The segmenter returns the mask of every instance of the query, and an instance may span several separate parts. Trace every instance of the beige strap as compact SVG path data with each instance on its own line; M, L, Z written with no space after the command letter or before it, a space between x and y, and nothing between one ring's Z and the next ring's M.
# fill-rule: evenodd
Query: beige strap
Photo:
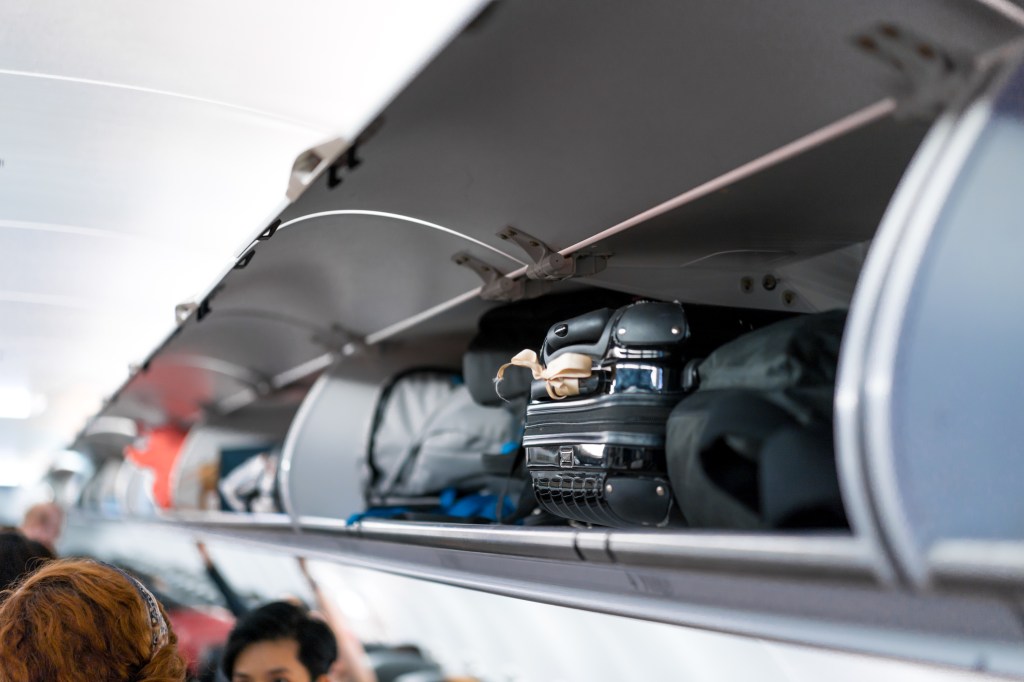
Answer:
M566 397L579 395L579 379L591 377L592 371L592 357L577 353L566 353L554 359L546 368L541 364L537 355L533 350L525 349L512 358L510 362L500 367L495 380L501 381L506 368L512 365L529 368L535 380L545 380L548 394L555 401Z

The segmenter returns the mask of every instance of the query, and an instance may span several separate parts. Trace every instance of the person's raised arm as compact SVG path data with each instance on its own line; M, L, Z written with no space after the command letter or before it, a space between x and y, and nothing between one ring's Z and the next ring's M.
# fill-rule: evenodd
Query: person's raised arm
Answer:
M202 560L207 574L223 597L226 607L237 619L248 613L249 609L239 595L234 590L216 567L204 543L197 540L195 545Z
M313 592L317 607L335 634L339 652L339 659L331 672L332 679L336 682L377 682L377 678L361 642L348 626L345 618L333 599L324 592L312 576L304 557L298 557L299 568Z

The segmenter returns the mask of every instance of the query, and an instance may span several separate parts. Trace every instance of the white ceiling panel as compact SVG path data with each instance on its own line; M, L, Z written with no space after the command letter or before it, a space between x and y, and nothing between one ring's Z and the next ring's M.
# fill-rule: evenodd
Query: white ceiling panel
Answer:
M297 154L331 136L353 137L480 7L479 0L278 3L229 1L211 4L190 0L173 4L109 0L98 6L62 1L1 0L0 5L0 281L0 393L25 396L46 409L27 420L0 417L0 457L52 452L66 443L106 396L127 377L129 363L140 361L174 328L174 306L199 294L232 262L240 246L282 206L289 172Z
M396 83L404 82L421 66L423 57L439 49L445 39L483 4L478 0L302 0L286 3L247 0L159 2L131 0L105 0L100 5L64 0L3 0L3 21L0 25L0 69L111 84L124 88L149 89L184 97L209 100L290 120L324 133L357 131L394 93Z
M295 154L322 139L322 133L236 110L184 99L75 83L0 74L0 89L7 104L0 110L0 145L4 160L0 190L0 219L51 230L65 226L144 237L229 258L243 234L254 229L281 200Z

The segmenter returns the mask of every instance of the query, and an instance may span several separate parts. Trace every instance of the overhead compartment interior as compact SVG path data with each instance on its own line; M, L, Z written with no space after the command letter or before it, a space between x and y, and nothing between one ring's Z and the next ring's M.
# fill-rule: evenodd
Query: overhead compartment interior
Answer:
M654 299L790 314L848 308L883 216L911 160L939 144L932 124L940 108L921 94L920 83L866 49L863 37L896 34L967 64L996 60L997 50L1021 34L1022 27L982 2L759 3L750 2L605 4L508 2L491 4L350 144L241 252L236 266L184 315L176 332L141 365L93 423L121 416L150 427L171 423L196 433L181 460L184 472L219 443L270 438L282 442L281 495L286 514L273 518L171 512L162 519L196 532L291 548L368 567L569 606L832 647L1005 671L1024 670L1024 628L1011 602L999 594L920 591L885 543L868 490L849 474L861 469L860 451L838 447L839 466L851 528L845 531L733 533L688 529L630 531L582 527L536 528L347 518L363 510L360 473L377 398L390 378L411 367L458 367L483 313L511 299L603 289ZM532 277L539 268L568 260L580 276L561 281ZM87 428L77 446L96 439Z

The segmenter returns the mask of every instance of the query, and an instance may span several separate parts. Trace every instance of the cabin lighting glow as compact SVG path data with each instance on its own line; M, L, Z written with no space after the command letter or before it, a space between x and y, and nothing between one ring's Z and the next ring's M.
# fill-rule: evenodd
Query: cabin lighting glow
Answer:
M36 394L23 387L0 387L0 419L28 419L41 413L46 407L46 400L44 396Z

